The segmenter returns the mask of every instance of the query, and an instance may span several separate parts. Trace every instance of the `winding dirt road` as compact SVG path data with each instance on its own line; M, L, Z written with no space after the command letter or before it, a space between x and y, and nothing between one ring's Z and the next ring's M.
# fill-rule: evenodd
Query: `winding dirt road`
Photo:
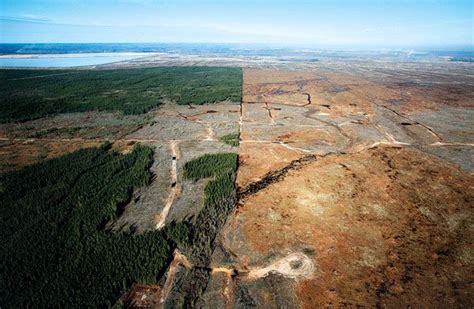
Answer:
M174 257L170 265L166 276L166 280L164 285L162 291L160 302L161 307L163 306L173 286L175 279L178 265L182 265L189 269L193 268L193 264L183 255L176 249L174 252Z
M223 273L225 276L222 292L224 297L226 308L231 308L233 296L234 283L233 279L238 278L249 281L254 281L272 274L279 274L285 277L297 280L311 278L315 271L315 266L312 260L308 256L303 253L299 252L292 253L285 257L280 259L265 267L256 267L249 270L239 270L234 267L216 267L212 268L202 267L198 265L194 265L189 261L187 257L182 254L177 250L175 250L173 259L169 266L166 276L166 280L163 286L160 302L160 306L163 306L174 284L176 277L177 268L180 264L187 269L191 269L195 267L207 269L211 274Z
M174 201L176 195L177 189L177 148L179 141L175 140L170 141L170 146L172 154L171 175L171 184L172 182L171 190L166 203L162 211L155 219L156 224L155 227L157 230L163 228L170 209Z

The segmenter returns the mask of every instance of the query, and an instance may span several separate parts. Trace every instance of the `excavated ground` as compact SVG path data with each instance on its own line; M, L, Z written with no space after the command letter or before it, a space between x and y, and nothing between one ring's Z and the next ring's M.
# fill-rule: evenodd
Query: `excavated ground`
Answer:
M237 183L241 188L257 180L270 171L284 167L289 162L306 154L322 154L341 151L352 152L367 148L376 143L387 143L391 144L404 143L449 160L469 171L473 170L473 124L474 78L470 77L452 84L449 76L435 75L431 81L425 74L418 76L414 73L393 77L393 72L389 71L386 76L373 80L373 72L361 73L358 76L340 73L272 71L247 69L244 73L243 104L242 109L243 113L240 154L241 162Z
M282 258L296 254L307 257L290 265L292 269L308 269L303 260L309 258L313 265L311 274L303 277L292 277L276 271L267 271L264 276L250 280L236 276L230 284L224 275L214 275L202 300L207 307L295 307L310 308L331 306L400 307L472 307L474 298L472 286L474 269L473 235L474 181L473 169L474 125L474 78L470 75L459 75L398 70L381 68L353 73L328 71L292 72L249 69L244 70L244 81L241 126L240 164L236 181L240 191L238 208L221 233L219 248L213 255L213 266L235 269L242 273L258 269L262 272Z

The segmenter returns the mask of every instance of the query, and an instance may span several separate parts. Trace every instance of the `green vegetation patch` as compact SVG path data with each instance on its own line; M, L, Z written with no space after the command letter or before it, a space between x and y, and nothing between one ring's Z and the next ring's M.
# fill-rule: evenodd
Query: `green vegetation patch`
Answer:
M223 227L228 217L234 209L236 204L236 195L235 178L237 167L238 155L234 153L221 153L219 154L207 154L191 161L187 162L184 167L184 174L185 178L196 180L212 177L205 187L205 196L202 209L198 215L192 220L189 226L189 230L187 252L195 265L202 266L186 272L181 282L177 288L178 292L169 307L186 308L190 308L199 307L198 302L208 283L210 275L206 267L210 267L211 257L216 245L215 240L219 232Z
M0 258L0 307L7 308L85 308L110 306L134 282L149 283L156 282L164 272L175 245L174 238L182 243L187 241L188 229L186 225L171 224L161 231L136 235L106 231L104 227L108 220L115 218L132 197L134 188L148 184L150 180L149 168L152 162L152 149L137 145L131 153L123 155L111 151L108 144L98 148L82 149L71 154L34 165L19 171L0 175L0 223L2 227Z
M188 179L198 180L204 178L219 176L224 174L230 171L235 171L237 167L237 157L236 159L237 154L233 153L221 153L219 154L207 154L188 162L184 166L184 177Z
M235 147L239 146L239 133L234 133L236 134L228 134L224 136L221 137L220 140L225 143L232 146L236 146Z
M216 154L207 154L188 162L184 166L184 177L188 179L199 180L199 179L213 177L213 179L209 181L205 188L205 194L204 209L200 212L196 221L196 224L200 224L200 216L204 222L209 216L213 217L220 216L218 209L223 206L220 203L232 198L235 194L235 174L237 169L238 155L234 153L220 153ZM199 238L202 233L198 233ZM208 213L211 212L212 216Z
M0 222L2 226L0 258L0 307L11 308L35 307L46 308L56 307L61 308L110 307L134 282L145 283L156 283L163 275L176 247L183 248L197 265L210 265L210 258L215 246L215 238L235 206L236 192L234 183L237 166L237 154L230 153L206 155L187 163L184 168L185 175L192 179L211 178L205 188L204 207L196 217L180 223L170 222L163 230L137 235L126 233L115 233L105 229L106 223L116 218L132 197L133 189L150 183L150 168L152 161L152 149L137 145L131 153L124 155L111 151L109 143L99 148L82 149L73 153L28 167L18 171L0 175ZM197 268L187 272L188 281L180 287L182 296L181 303L192 306L206 287L209 274L205 269Z
M158 67L152 68L96 70L0 70L0 122L23 121L39 118L51 114L71 112L81 112L94 110L101 111L119 111L125 114L140 114L155 108L167 99L180 104L200 104L217 102L228 100L239 102L241 98L242 72L240 68L198 67Z

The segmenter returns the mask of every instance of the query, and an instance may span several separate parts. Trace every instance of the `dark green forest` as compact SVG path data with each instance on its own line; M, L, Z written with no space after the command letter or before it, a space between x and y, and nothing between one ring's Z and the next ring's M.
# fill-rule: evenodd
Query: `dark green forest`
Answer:
M173 249L165 231L135 235L105 231L104 224L117 215L121 208L131 197L132 190L136 187L146 185L150 180L151 149L139 145L129 155L121 155L111 152L105 144L102 148L83 149L68 155L28 167L20 171L5 174L0 177L0 223L2 227L1 239L2 243L0 272L2 276L0 282L0 308L49 307L103 307L113 303L132 282L156 282L158 276L162 274Z
M134 282L155 283L164 273L176 246L189 249L193 260L204 264L210 255L216 234L235 205L235 189L234 180L237 163L237 154L224 154L206 155L185 164L185 174L192 179L212 177L205 189L204 208L198 216L185 222L168 224L163 230L137 235L112 232L105 228L107 222L117 216L132 197L133 188L149 184L151 177L149 170L152 161L152 149L138 144L130 154L122 155L111 151L110 145L106 144L101 147L84 149L13 172L0 175L0 222L2 226L0 258L0 308L46 307L107 307L114 303Z
M220 176L226 173L226 172L236 170L236 165L237 155L233 153L227 153L223 154L222 153L218 154L206 154L191 161L187 162L184 166L184 177L190 179L197 180L210 177Z
M211 103L229 100L238 102L241 98L242 72L240 68L198 67L157 67L152 68L117 69L107 70L0 70L0 122L25 121L53 114L71 112L100 111L117 111L127 114L137 114L144 113L160 105L165 100L170 100L180 104L198 104Z

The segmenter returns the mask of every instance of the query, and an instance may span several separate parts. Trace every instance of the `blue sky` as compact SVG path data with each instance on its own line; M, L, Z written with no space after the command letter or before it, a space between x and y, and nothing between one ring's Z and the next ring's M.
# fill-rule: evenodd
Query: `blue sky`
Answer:
M308 1L296 0L291 1L269 0L174 0L109 0L0 0L0 43L31 42L51 43L58 42L167 42L254 43L293 44L312 46L344 45L349 46L420 46L473 45L473 8L471 0L319 0Z

